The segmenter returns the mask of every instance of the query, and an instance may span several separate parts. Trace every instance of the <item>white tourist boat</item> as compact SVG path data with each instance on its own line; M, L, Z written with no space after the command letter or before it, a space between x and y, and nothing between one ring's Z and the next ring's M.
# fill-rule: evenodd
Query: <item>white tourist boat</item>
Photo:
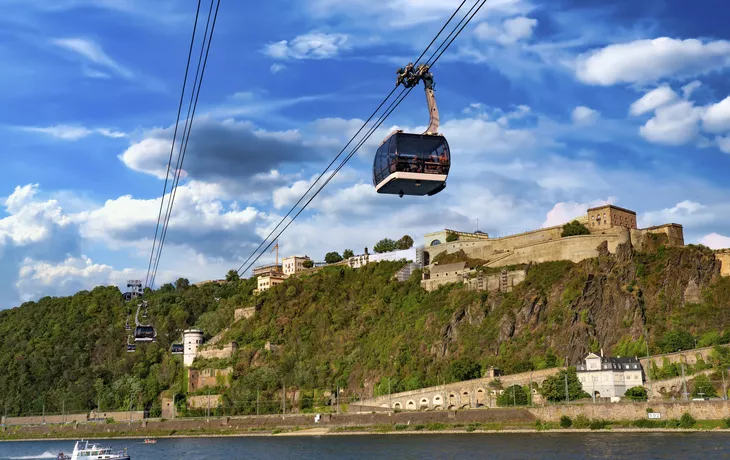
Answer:
M100 447L95 444L89 445L89 442L81 440L76 442L73 452L70 456L60 451L56 460L131 460L127 452L126 448L120 451L114 451L108 447Z

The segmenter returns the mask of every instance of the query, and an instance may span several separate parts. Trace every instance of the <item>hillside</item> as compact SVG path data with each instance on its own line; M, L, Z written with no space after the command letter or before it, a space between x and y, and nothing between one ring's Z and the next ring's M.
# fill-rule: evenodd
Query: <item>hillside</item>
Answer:
M398 283L392 276L403 264L385 261L356 270L332 266L313 274L293 278L253 298L254 280L233 281L222 285L189 286L186 279L149 293L150 315L158 329L158 343L138 347L136 354L124 353L126 307L117 288L98 288L66 298L46 298L0 313L0 367L0 406L7 402L9 414L56 411L65 399L66 411L91 409L99 396L103 408L128 408L130 395L140 391L139 404L158 411L157 395L165 389L182 390L181 360L167 354L171 341L177 341L181 330L192 325L202 328L209 337L231 326L222 342L234 340L240 345L236 356L229 361L206 363L218 367L233 364L235 381L225 396L244 412L251 412L259 388L262 400L272 399L281 385L308 390L347 387L351 393L385 394L390 376L392 391L406 390L469 377L493 364L509 373L560 365L565 357L573 365L590 350L624 355L645 354L644 329L648 330L651 353L691 348L695 339L702 345L730 342L730 278L721 278L711 251L699 245L673 249L656 243L640 254L623 245L613 256L604 251L600 257L579 263L553 262L529 266L527 278L510 293L468 291L456 284L428 293L421 289L419 271L408 282ZM234 308L257 306L255 317L232 324ZM266 342L280 346L276 351L264 350Z

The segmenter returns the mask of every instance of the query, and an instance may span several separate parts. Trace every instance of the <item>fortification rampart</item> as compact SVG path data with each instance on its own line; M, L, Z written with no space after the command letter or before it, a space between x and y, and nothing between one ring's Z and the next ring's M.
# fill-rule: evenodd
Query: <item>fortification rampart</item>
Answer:
M730 249L723 249L721 250L715 251L715 259L719 261L721 266L720 271L720 276L730 276Z
M79 414L50 415L42 416L12 417L6 417L2 418L2 422L7 425L30 425L53 424L72 423L74 422L83 423L87 421L88 417L88 413L83 413Z
M539 420L557 422L561 416L566 415L574 419L579 415L583 415L591 419L600 419L610 421L623 421L647 418L647 409L660 413L662 419L678 419L686 412L690 413L694 418L701 420L718 420L730 416L730 400L719 401L683 402L665 403L653 401L645 403L612 403L573 405L560 405L537 407L526 409Z
M89 415L89 419L112 419L118 422L125 421L142 421L145 417L145 411L117 411L101 412L91 411Z
M662 368L663 367L665 359L670 363L678 363L682 362L688 365L695 365L700 357L706 363L709 359L714 347L710 346L709 347L705 347L671 353L652 355L650 358L654 367ZM648 361L646 357L638 358L644 370L648 368Z
M557 373L562 368L553 368L542 370L495 377L486 377L432 387L369 398L353 404L353 406L371 407L377 407L412 411L417 410L439 410L486 407L495 407L497 397L502 389L517 384L523 386L536 383L541 386L546 378ZM533 401L541 399L537 392L533 390ZM501 384L501 389L496 381L497 378Z
M231 342L231 343L224 345L220 348L215 347L207 348L203 348L199 350L196 356L205 359L225 359L229 358L236 352L237 348L237 342Z
M222 395L218 394L210 394L212 395L190 396L187 397L187 404L189 408L198 409L214 408L218 407L222 405Z

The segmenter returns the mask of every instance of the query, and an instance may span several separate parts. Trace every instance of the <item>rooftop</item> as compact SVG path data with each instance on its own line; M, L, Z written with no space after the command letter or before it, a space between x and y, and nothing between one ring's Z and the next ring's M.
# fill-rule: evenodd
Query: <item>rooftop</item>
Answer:
M629 213L635 215L636 215L636 212L628 209L609 204L605 205L604 205L588 209L587 212L595 211L596 210L603 209L607 208L614 209Z

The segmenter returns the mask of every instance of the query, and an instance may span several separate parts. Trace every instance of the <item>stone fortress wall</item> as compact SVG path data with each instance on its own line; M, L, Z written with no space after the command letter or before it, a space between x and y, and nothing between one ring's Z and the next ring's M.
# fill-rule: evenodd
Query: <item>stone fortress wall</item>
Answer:
M516 384L524 386L535 384L541 386L546 378L556 374L564 368L552 368L536 371L506 375L495 375L490 371L486 377L415 390L370 398L351 404L353 411L363 410L367 411L376 408L386 408L390 410L448 410L484 407L496 407L496 398L504 389ZM540 403L542 398L537 391L533 389L533 403ZM501 388L494 387L498 379Z
M424 262L431 272L434 266L432 262L437 255L445 252L449 254L464 251L468 257L485 261L488 268L562 260L577 262L598 256L598 247L606 241L609 252L614 253L619 244L629 242L637 249L643 248L648 235L657 234L666 235L669 246L684 246L683 227L674 223L640 229L636 225L636 214L632 211L611 205L606 205L589 209L586 215L576 219L587 227L591 234L566 237L562 237L562 225L545 228L497 238L491 238L485 233L468 233L445 230L424 235L425 249ZM452 273L451 279L442 279L435 283L427 273L424 277L423 286L429 290L436 289L439 285L463 280L463 274ZM727 261L724 274L730 275L730 250L717 254L718 259ZM445 242L449 233L456 233L460 238L453 242ZM490 281L484 286L493 286L489 290L500 285Z

